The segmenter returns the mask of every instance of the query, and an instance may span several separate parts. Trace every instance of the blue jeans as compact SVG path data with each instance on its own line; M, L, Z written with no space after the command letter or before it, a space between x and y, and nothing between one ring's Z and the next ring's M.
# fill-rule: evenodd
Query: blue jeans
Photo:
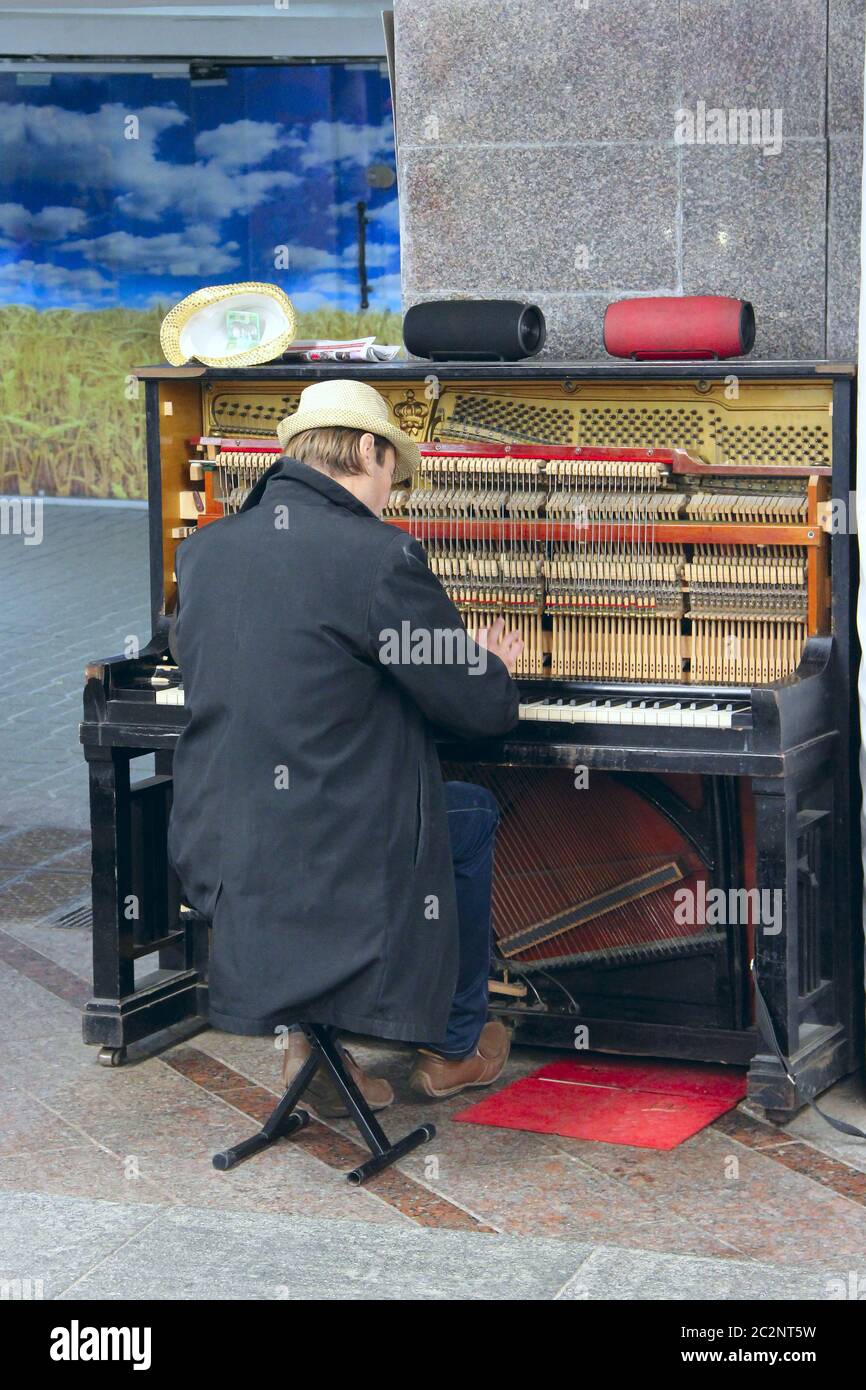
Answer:
M487 1017L489 972L492 948L491 925L491 899L494 846L499 819L499 808L493 794L472 783L448 782L445 786L448 823L454 869L459 928L459 967L457 984L444 1040L429 1049L450 1059L458 1059L473 1054Z

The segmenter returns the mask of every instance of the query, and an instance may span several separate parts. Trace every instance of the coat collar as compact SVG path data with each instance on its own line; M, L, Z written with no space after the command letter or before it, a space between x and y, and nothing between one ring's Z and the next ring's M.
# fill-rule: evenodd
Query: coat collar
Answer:
M284 455L268 468L251 490L239 511L250 510L261 502L267 488L272 482L286 480L302 484L321 494L328 500L363 516L375 517L375 513L332 477L300 461Z

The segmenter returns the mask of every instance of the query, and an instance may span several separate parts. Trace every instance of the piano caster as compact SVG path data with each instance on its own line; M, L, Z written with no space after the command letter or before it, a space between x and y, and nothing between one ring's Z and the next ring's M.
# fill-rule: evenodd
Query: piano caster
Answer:
M97 1058L98 1064L105 1067L116 1067L122 1065L126 1060L127 1052L125 1046L115 1047L102 1047L98 1053Z

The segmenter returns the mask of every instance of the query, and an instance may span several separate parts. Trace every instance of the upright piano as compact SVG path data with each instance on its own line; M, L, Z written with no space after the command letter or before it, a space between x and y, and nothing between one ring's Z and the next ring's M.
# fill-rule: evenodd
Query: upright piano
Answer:
M94 995L84 1012L84 1036L107 1065L122 1062L127 1045L207 1012L208 924L185 906L166 854L173 749L186 718L183 684L168 643L176 595L174 549L187 534L236 512L255 480L280 455L274 432L307 383L332 376L363 378L385 395L395 421L421 445L421 467L390 499L385 519L414 533L470 628L501 614L523 634L520 722L505 738L465 741L439 731L443 774L490 786L502 808L494 881L495 968L490 1003L526 1044L747 1065L750 1098L772 1115L788 1114L863 1060L863 950L858 815L853 487L854 370L822 362L425 364L413 361L374 365L276 364L245 370L151 367L138 370L146 413L153 635L143 648L87 667L81 738L89 767L93 847ZM771 1018L774 1041L755 1025L756 982ZM154 753L156 776L133 777L131 763Z

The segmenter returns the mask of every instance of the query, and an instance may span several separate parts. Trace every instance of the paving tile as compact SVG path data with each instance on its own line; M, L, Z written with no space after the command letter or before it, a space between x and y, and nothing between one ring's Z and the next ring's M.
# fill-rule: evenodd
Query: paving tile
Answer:
M41 1281L42 1297L56 1298L107 1256L118 1249L134 1234L141 1231L153 1221L155 1213L152 1208L92 1200L52 1197L47 1195L0 1192L0 1278Z
M0 1159L24 1153L42 1153L49 1150L80 1146L82 1134L63 1118L41 1104L24 1089L6 1081L0 1081Z
M90 928L70 927L57 928L43 923L27 923L16 922L3 924L7 934L70 972L86 983L91 979L92 967L92 933Z
M858 1259L866 1248L866 1208L776 1161L772 1155L785 1149L764 1152L747 1150L725 1135L707 1129L674 1151L623 1150L604 1145L586 1145L576 1162L617 1181L619 1188L646 1198L649 1193L658 1207L744 1256L782 1265L825 1261L828 1249L842 1260Z
M557 1297L561 1301L594 1300L693 1300L719 1302L731 1300L754 1302L773 1300L825 1299L829 1297L835 1272L831 1269L806 1271L799 1268L778 1267L754 1261L722 1260L602 1247L593 1252Z
M134 1237L75 1285L74 1298L134 1298L340 1300L548 1300L574 1275L590 1249L570 1241L503 1239L499 1237L385 1226L371 1222L311 1220L304 1218L175 1209L163 1212L138 1239Z
M0 890L0 923L11 920L41 921L74 900L78 900L89 892L91 882L89 873L85 870L72 872L58 872L52 869L34 870L5 884Z
M0 1052L0 1071L7 1071L15 1058L30 1053L32 1044L46 1041L53 1049L61 1045L61 1039L80 1037L80 1010L73 1001L61 998L34 981L10 969L0 961L0 1008L4 1022L3 1048Z
M538 1136L472 1126L442 1124L430 1146L402 1161L401 1170L425 1179L431 1187L505 1233L528 1236L533 1234L653 1249L723 1255L736 1253L723 1241L683 1220L656 1201L655 1194L637 1191L538 1143Z
M14 1072L7 1070L7 1078L12 1076L16 1086L93 1138L108 1132L119 1133L123 1128L147 1125L152 1117L170 1116L176 1112L184 1113L192 1102L200 1099L192 1087L158 1060L139 1065L125 1065L119 1068L107 1068L97 1065L95 1051L88 1049L82 1066L48 1074L41 1066L22 1067Z
M855 1201L862 1207L866 1207L866 1173L861 1168L856 1168L816 1149L808 1142L795 1142L780 1147L771 1154L778 1163L808 1177L840 1195Z
M43 1005L48 1006L48 996L59 999L80 1010L91 993L90 985L78 975L53 961L45 952L35 948L0 929L0 962L5 969L2 974L8 989L10 982L19 986L26 980L41 991L40 999Z
M802 1140L856 1168L866 1172L866 1142L836 1132L810 1107L805 1107L781 1130L786 1138ZM866 1084L862 1074L843 1079L819 1103L827 1113L866 1130Z
M725 1133L746 1146L767 1155L782 1165L803 1173L833 1190L866 1204L866 1157L863 1140L836 1132L808 1107L788 1125L777 1129L757 1122L741 1110L730 1113L714 1124L713 1131ZM848 1078L836 1084L822 1099L822 1109L826 1103L829 1112L866 1130L866 1103L857 1092L860 1083Z
M224 1148L251 1127L233 1107L192 1086L187 1098L183 1103L176 1102L168 1109L157 1108L151 1111L146 1105L131 1106L125 1111L119 1109L93 1110L89 1118L89 1136L117 1155L134 1155L144 1163L145 1159L156 1160L207 1157Z
M417 1224L440 1228L486 1230L486 1225L424 1184L418 1182L393 1167L369 1180L365 1191L374 1191L379 1199ZM178 1068L186 1078L196 1078L196 1084L207 1088L226 1105L233 1105L259 1124L270 1115L276 1098L271 1090L250 1083L238 1084L243 1079L223 1063L193 1048L179 1047L165 1057L166 1065ZM369 1157L368 1149L360 1143L357 1131L349 1120L338 1129L339 1122L314 1120L291 1141L291 1149L304 1157L317 1160L345 1175ZM414 1126L410 1124L400 1127L389 1111L385 1128L389 1138L395 1140Z
M53 1104L64 1092L64 1088L75 1085L84 1077L91 1077L99 1084L110 1088L118 1073L97 1064L97 1049L83 1045L81 1037L80 1013L70 1005L49 996L49 1004L53 1011L39 1032L23 1037L15 1026L7 1027L0 1059L0 1072L8 1082L35 1090L44 1103ZM0 1012L8 1007L7 983L0 974ZM19 987L44 991L27 980Z
M244 1103L245 1093L230 1093L223 1099L215 1098L170 1070L160 1061L146 1065L151 1075L135 1079L133 1086L116 1084L127 1068L102 1073L109 1084L100 1098L90 1086L87 1096L63 1101L63 1114L74 1115L77 1126L124 1168L167 1197L193 1205L314 1214L320 1206L323 1213L399 1223L406 1220L396 1209L365 1191L360 1202L351 1205L355 1190L346 1183L342 1172L333 1172L311 1155L301 1152L294 1141L282 1141L250 1162L223 1174L212 1167L213 1154L256 1131L258 1124L234 1105ZM271 1096L267 1108L269 1114L277 1097Z
M78 1144L56 1150L47 1150L40 1153L24 1153L0 1159L0 1191L11 1193L39 1193L135 1202L151 1205L165 1204L175 1200L171 1195L155 1186L145 1178L138 1176L134 1165L125 1166L122 1158L109 1153L90 1141L80 1138Z
M225 1173L212 1168L212 1148L204 1149L194 1157L142 1157L141 1170L150 1185L167 1194L179 1205L211 1208L219 1212L252 1211L307 1217L319 1216L331 1220L349 1220L407 1227L416 1223L378 1195L373 1184L359 1189L347 1183L343 1171L324 1166L320 1161L301 1152L293 1140L285 1140ZM255 1131L258 1126L236 1120L231 1131L216 1147L220 1148Z
M3 800L4 825L45 825L47 814L55 829L87 829L87 775L78 735L84 665L93 657L121 650L126 633L149 635L147 516L145 509L129 507L81 507L53 504L44 507L45 542L37 547L0 547L0 592L15 592L16 602L0 609L0 647L21 654L12 673L13 694L21 697L15 711L4 708L0 732L0 757L6 775L22 773L24 781ZM32 715L32 733L25 737L6 716L20 710ZM110 575L111 594L105 593Z
M78 832L70 828L47 826L38 826L26 829L0 824L0 869L12 866L17 868L38 867L47 859L57 861L61 859L64 867L80 866L86 869L89 864L89 841Z

